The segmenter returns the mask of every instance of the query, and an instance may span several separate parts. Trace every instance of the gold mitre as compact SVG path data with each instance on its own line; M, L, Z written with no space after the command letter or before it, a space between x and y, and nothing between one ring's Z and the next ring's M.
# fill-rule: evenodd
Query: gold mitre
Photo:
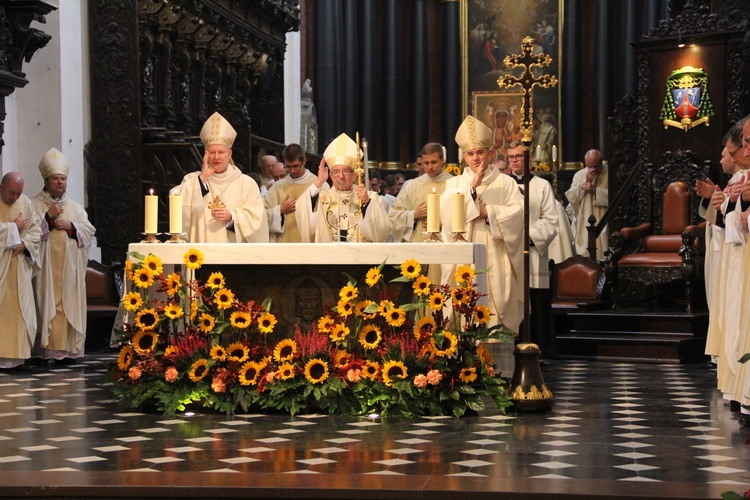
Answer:
M67 177L69 174L69 166L66 158L60 151L53 147L45 153L38 166L42 176L45 180L53 175L61 174Z
M323 154L323 156L326 161L328 168L332 168L337 165L344 165L353 168L355 167L358 159L358 151L356 143L348 136L344 133L342 133L328 145Z
M459 147L464 152L480 148L488 148L492 146L493 142L493 134L492 130L479 120L469 114L460 126L455 136L455 140Z
M216 112L208 118L201 129L200 137L205 148L213 144L220 144L231 148L237 135L236 131L226 119L220 113Z

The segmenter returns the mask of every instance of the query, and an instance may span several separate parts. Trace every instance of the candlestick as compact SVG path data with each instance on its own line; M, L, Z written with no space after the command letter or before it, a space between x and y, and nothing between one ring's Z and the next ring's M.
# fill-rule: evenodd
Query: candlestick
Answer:
M177 194L170 194L169 200L170 214L170 219L169 232L172 234L177 234L182 233L182 197Z
M144 233L149 234L156 234L158 225L158 197L153 194L153 188L149 192L150 194L145 196L145 216Z
M557 150L556 145L553 145L552 148L552 161L553 163L557 161Z
M436 192L436 188L432 187L432 193L427 195L427 233L438 233L440 230L440 196Z
M464 194L457 192L452 196L452 232L456 233L461 232L465 232L466 227L465 222L465 198Z

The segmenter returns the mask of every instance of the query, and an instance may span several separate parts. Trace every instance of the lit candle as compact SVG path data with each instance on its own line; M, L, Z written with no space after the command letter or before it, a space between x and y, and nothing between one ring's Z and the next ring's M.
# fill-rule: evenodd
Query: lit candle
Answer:
M557 150L556 145L553 145L552 148L552 161L553 163L557 161Z
M452 232L456 233L461 232L465 232L465 195L458 192L452 196Z
M172 234L178 234L182 233L182 197L174 191L171 192L169 197L170 217L169 232Z
M436 188L432 187L432 193L427 195L427 232L432 233L436 233L440 231L440 195L436 193Z
M145 220L144 233L149 234L157 234L158 210L158 197L153 194L153 188L149 192L150 194L145 196Z
M541 161L541 146L537 144L535 156L536 161Z
M362 143L364 166L364 181L366 189L370 191L369 167L368 144L366 138L362 138Z

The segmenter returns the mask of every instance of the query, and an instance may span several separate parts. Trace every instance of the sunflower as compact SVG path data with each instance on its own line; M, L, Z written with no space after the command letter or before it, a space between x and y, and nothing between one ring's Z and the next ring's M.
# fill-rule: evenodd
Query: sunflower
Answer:
M387 317L387 312L394 308L395 306L393 302L389 300L381 300L381 301L378 306L377 313L383 316L384 318Z
M181 306L173 302L168 304L164 308L164 315L173 320L184 316L184 312Z
M295 374L295 368L293 364L289 363L284 363L278 367L277 374L281 380L285 380L292 379Z
M244 311L236 311L231 314L230 318L230 322L233 327L240 329L245 329L249 327L251 323L251 317L249 313Z
M352 301L358 297L358 289L354 285L348 284L342 288L339 293L340 298L345 301Z
M238 374L238 379L241 385L247 386L248 385L257 385L261 372L266 365L253 361L249 361L242 365Z
M167 357L177 353L179 351L178 350L177 346L173 345L169 345L165 350L164 352L164 356Z
M431 294L428 300L428 305L431 310L435 311L439 311L443 308L444 302L444 297L440 291L436 291Z
M207 364L207 360L205 358L201 358L193 363L188 373L190 380L197 383L198 382L208 375L209 372Z
M404 324L406 317L405 311L401 308L392 308L387 314L385 318L387 323L391 326L398 327Z
M414 282L412 286L413 286L413 290L416 295L423 296L428 295L430 292L431 283L430 279L422 275L417 278Z
M349 364L352 360L351 355L345 350L338 350L334 356L334 360L333 360L335 368L342 368Z
M458 307L462 304L468 304L471 299L471 295L468 290L463 288L458 287L451 290L451 297L452 303L454 308Z
M329 372L328 364L320 358L313 358L305 364L304 372L305 378L311 383L316 384L324 382L328 378Z
M119 370L124 370L128 369L132 362L135 356L134 349L129 345L124 345L120 351L117 362Z
M351 315L354 309L351 302L344 299L342 299L338 302L336 310L339 316L345 318Z
M223 310L227 309L231 307L234 300L234 295L231 290L222 288L217 291L214 296L214 303L218 309Z
M126 310L133 312L137 311L142 305L143 301L139 292L129 292L123 297L122 302Z
M326 315L320 318L318 322L318 328L319 332L324 333L329 333L332 328L334 327L335 323L333 319Z
M415 338L418 339L431 336L437 329L437 324L432 316L427 316L420 319L414 327L413 332Z
M477 305L474 310L473 315L474 321L479 324L484 324L488 323L491 314L489 309L485 306L481 305Z
M268 334L272 333L277 321L274 315L269 312L265 312L258 317L258 327L260 332L264 334Z
M142 330L135 335L132 340L132 346L136 353L143 356L151 353L155 350L158 340L158 335L152 331L148 330Z
M154 275L150 272L148 268L142 267L137 270L133 272L133 281L137 288L147 288L154 284Z
M332 342L336 342L345 340L348 335L349 335L350 331L348 327L343 323L339 323L334 326L330 331L329 336Z
M401 275L407 278L413 279L420 275L421 271L421 266L416 260L412 258L407 260L401 264Z
M475 272L473 268L469 265L459 265L454 275L455 279L457 283L465 283L469 285L474 282L475 276Z
M210 353L210 357L215 360L222 361L226 361L227 357L227 352L224 347L220 345L215 345L217 346L212 347Z
M481 343L477 348L477 354L479 358L484 364L489 365L493 364L493 359L491 354L489 350L485 344Z
M373 287L378 283L382 276L378 268L371 268L366 274L366 280L365 278L366 283L369 287Z
M148 269L150 273L154 276L161 275L163 271L163 267L161 259L153 254L149 254L142 262L142 268Z
M152 308L142 310L136 315L135 319L135 323L138 328L142 330L153 330L156 326L158 322L159 317L157 311Z
M406 378L408 374L407 369L403 362L391 360L385 363L382 370L383 380L386 386L393 387L394 385L394 379L398 378L402 380Z
M199 250L194 248L190 248L186 253L183 258L184 263L185 263L187 268L192 270L199 269L203 263L204 259L203 253Z
M362 317L366 319L374 319L377 313L368 313L364 311L371 305L376 303L370 300L361 300L355 305L354 310L356 316Z
M361 329L359 336L359 343L366 349L372 349L377 348L380 343L382 339L382 333L378 327L372 324L368 324Z
M175 273L170 273L165 280L164 287L165 293L170 297L174 296L178 292L181 285L181 280L179 274Z
M457 337L452 333L448 331L442 331L442 341L436 340L436 336L431 337L430 343L431 343L432 350L437 357L448 357L456 353L458 341Z
M227 359L230 361L238 362L239 363L243 363L248 360L250 352L248 347L244 344L240 342L235 342L226 347Z
M467 368L463 368L459 373L459 378L462 382L467 383L474 382L477 378L476 367L469 367Z
M124 267L125 275L127 279L132 281L133 279L133 267L132 262L128 259L126 259Z
M218 272L213 272L206 281L206 285L210 288L215 289L222 289L225 285L225 281L222 273Z
M215 321L214 317L207 313L202 313L198 321L198 326L201 332L208 334L214 329L215 325Z
M366 361L362 368L361 376L373 381L377 378L380 372L380 363L373 361Z
M273 353L273 358L278 362L290 361L297 352L297 345L295 341L291 339L284 339L279 341L275 347Z

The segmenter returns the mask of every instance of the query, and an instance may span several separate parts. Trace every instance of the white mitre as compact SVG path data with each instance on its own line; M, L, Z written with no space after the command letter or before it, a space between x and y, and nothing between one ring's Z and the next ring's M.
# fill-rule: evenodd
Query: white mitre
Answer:
M468 115L460 126L455 136L455 140L459 147L464 152L480 148L488 148L492 146L493 142L493 131L481 121L470 115Z
M344 165L353 168L355 167L358 159L358 151L356 143L348 136L344 133L342 133L328 145L323 154L323 156L326 161L328 168L332 168L337 165Z
M228 121L220 113L216 112L208 118L201 129L200 137L204 147L214 144L220 144L231 148L237 135L236 131Z
M53 175L60 174L67 177L69 174L69 166L66 158L60 151L53 147L45 153L38 166L42 176L45 180Z

